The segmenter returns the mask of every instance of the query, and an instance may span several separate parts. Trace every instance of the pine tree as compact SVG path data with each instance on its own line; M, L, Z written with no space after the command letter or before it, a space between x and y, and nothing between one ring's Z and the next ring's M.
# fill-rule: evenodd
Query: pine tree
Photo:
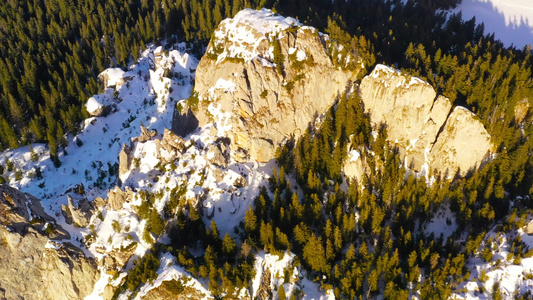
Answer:
M281 300L286 300L286 294L285 289L283 284L280 284L278 290L278 299Z

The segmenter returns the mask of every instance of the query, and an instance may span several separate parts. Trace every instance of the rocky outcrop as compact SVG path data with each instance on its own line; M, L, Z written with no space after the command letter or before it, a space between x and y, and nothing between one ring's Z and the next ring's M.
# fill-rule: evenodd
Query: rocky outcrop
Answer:
M115 87L124 83L124 73L125 73L122 69L118 68L109 68L104 71L98 75L98 77L99 81L104 89L110 88L111 87Z
M224 139L220 139L218 142L208 145L206 157L210 163L214 165L225 169L228 165L230 157L229 156L229 151L227 143Z
M105 200L106 206L111 209L117 211L123 208L124 203L133 201L134 193L129 187L126 187L124 191L119 187L117 185L114 189L109 191L107 200Z
M82 250L67 242L60 243L52 241L71 237L59 225L55 224L55 220L44 212L37 198L5 185L0 185L0 299L82 299L91 293L99 275L94 259L86 257Z
M65 218L66 223L70 224L74 224L80 227L85 227L89 225L90 220L96 209L95 208L93 203L88 201L87 199L83 199L78 202L78 207L74 206L72 196L67 196L68 201L67 205L62 204L61 209L62 213Z
M55 243L50 241L47 236L30 227L25 234L9 231L6 226L0 225L0 275L0 298L5 299L82 299L92 292L95 283L99 276L94 260L86 257L80 249L68 243Z
M172 162L182 154L186 147L185 140L171 131L165 128L164 134L162 139L155 139L156 147L156 151L158 154L158 159L166 161L168 163Z
M240 161L250 157L263 163L274 157L275 148L286 139L293 135L298 136L305 131L311 121L318 115L322 114L334 103L336 96L344 92L351 82L357 78L360 69L344 70L333 61L328 54L331 47L338 47L312 27L301 26L296 19L279 17L265 9L258 11L246 9L237 14L234 18L224 20L216 30L205 55L200 62L196 74L195 92L188 103L197 102L194 111L201 127L213 122L218 135L230 137L232 156Z
M313 120L333 105L337 96L352 87L362 66L347 70L337 60L337 56L330 56L338 46L313 28L300 25L297 20L277 16L268 10L255 11L248 9L240 12L232 19L225 19L216 30L204 56L198 65L194 92L188 102L201 126L212 123L215 135L229 137L232 157L238 161L244 161L251 158L264 163L273 158L275 149L289 137L301 135ZM452 104L447 98L438 95L430 85L418 78L409 76L383 65L378 65L371 74L363 79L359 87L361 98L375 126L386 125L389 142L396 143L406 165L426 176L438 174L452 176L458 171L463 175L471 169L479 167L482 161L493 149L489 135L474 114L458 108L452 109ZM354 161L344 169L349 173L364 173L363 161ZM347 60L359 61L357 57L351 57Z
M119 168L118 172L119 178L121 178L129 172L131 165L131 148L125 144L123 144L121 150L119 154Z
M347 159L346 159L342 169L345 176L354 179L361 180L365 174L370 173L371 171L366 160L366 157L361 155L356 149L352 149L349 153ZM352 146L348 146L349 150Z
M525 225L523 229L524 233L525 233L531 236L533 235L533 221L530 221L526 226Z
M493 147L491 142L491 138L481 122L476 118L472 112L462 107L456 107L450 115L447 120L442 131L430 151L429 156L429 162L432 169L451 172L459 171L462 176L469 170L479 167L489 152L493 151ZM454 174L450 172L449 176Z
M480 120L476 118L474 114L462 107L457 107L452 110L452 103L446 98L442 96L437 96L435 90L427 83L418 78L409 76L386 66L377 65L371 74L363 79L360 85L360 94L366 109L370 114L371 120L375 126L385 123L387 130L387 139L398 146L405 159L405 164L415 170L431 176L436 173L452 175L459 170L461 175L473 168L479 167L482 161L493 149L490 137Z
M159 286L152 289L145 294L141 299L146 300L173 299L188 299L192 300L209 299L215 299L212 297L208 297L204 294L197 290L193 287L186 285L181 279L177 280L173 279L171 280L163 281Z
M107 89L104 93L90 97L85 105L86 109L90 116L97 117L104 117L116 111L117 107L115 101L114 96L111 89Z
M261 300L265 300L272 299L271 282L271 273L269 268L266 268L261 275L261 279L259 287L257 291L256 292L255 299Z
M141 132L140 136L136 137L131 140L132 144L134 142L138 142L143 143L150 140L156 136L157 135L157 131L154 130L150 130L145 127L141 125L140 128L141 128Z
M0 223L14 231L22 233L28 228L30 221L41 223L48 222L54 222L55 220L45 212L40 203L40 200L29 194L26 194L18 190L7 185L0 185Z

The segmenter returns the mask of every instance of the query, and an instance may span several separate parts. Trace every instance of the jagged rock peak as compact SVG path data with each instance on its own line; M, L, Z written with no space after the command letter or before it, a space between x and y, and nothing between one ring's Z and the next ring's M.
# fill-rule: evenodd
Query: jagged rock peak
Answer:
M383 65L377 65L373 71L363 79L360 85L360 93L366 109L370 114L372 123L377 126L382 123L386 124L388 140L396 144L404 157L406 165L410 166L416 171L420 171L425 175L431 176L435 173L447 174L448 177L453 176L458 170L462 176L471 169L479 167L486 156L494 151L490 136L479 119L466 108L458 106L452 109L452 103L446 98L437 94L431 85L418 78L407 75L399 71Z
M291 28L301 27L302 24L296 19L288 17L287 18L277 15L270 10L264 8L260 10L246 9L241 11L233 18L229 18L222 21L214 33L213 38L210 43L211 47L207 50L207 55L217 55L217 63L227 58L241 58L248 61L259 56L269 59L273 59L272 51L268 45L269 40L276 36L281 32ZM301 29L308 28L315 31L315 29L309 27L304 27Z
M332 55L332 49L338 50L340 46L335 43L312 27L303 26L295 19L278 16L266 9L258 11L246 9L237 14L234 19L225 19L216 30L206 52L197 67L195 88L189 103L201 126L214 122L216 136L226 136L231 140L230 147L232 157L239 161L251 158L264 163L273 158L275 148L288 138L300 136L317 116L323 114L334 102L337 96L350 88L363 67L360 58L350 56L340 62L337 55ZM348 62L358 62L347 67Z

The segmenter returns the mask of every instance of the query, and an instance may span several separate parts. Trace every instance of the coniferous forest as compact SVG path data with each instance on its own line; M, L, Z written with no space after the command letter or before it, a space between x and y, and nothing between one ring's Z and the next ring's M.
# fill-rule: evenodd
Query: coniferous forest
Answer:
M237 229L241 242L227 235L221 238L215 223L204 224L195 207L183 206L169 232L171 246L156 245L152 252L157 253L164 247L175 254L179 263L195 276L208 279L211 292L216 296L231 294L235 287L246 287L252 278L253 252L261 249L275 254L288 250L296 254L301 265L325 287L332 287L338 299L372 298L380 294L387 299L406 299L413 289L419 291L421 299L447 299L460 282L469 278L466 261L474 256L490 262L492 244L482 243L486 232L496 225L502 233L522 227L533 204L533 140L533 118L530 106L533 97L532 50L505 46L492 35L487 35L475 19L463 21L461 14L447 15L443 10L456 6L460 0L367 0L287 0L135 0L131 1L111 0L7 0L0 5L0 149L13 148L35 142L47 142L52 156L56 156L67 144L66 134L75 134L86 117L85 101L99 90L97 75L108 67L126 68L148 44L166 40L187 42L197 55L201 56L218 22L246 7L266 7L286 16L292 16L329 34L332 38L363 58L369 71L376 62L395 66L412 75L424 79L456 105L463 105L474 111L492 136L498 155L477 171L428 184L425 178L416 177L398 166L402 164L398 150L386 143L386 128L382 128L374 140L370 121L357 94L342 95L326 115L320 129L310 129L295 141L291 141L277 151L278 168ZM369 163L378 171L367 174L362 182L350 182L347 189L342 189L343 177L341 171L348 143L364 155L375 157ZM459 228L448 240L425 234L421 227L446 205L457 217ZM158 260L151 254L137 262L119 292L128 289L133 291L156 273ZM150 200L154 195L144 195L147 205L142 210L155 235L162 235L166 220L151 212ZM516 260L533 255L517 237L510 254ZM177 189L167 211L175 211L183 192ZM204 251L203 257L193 257L188 250L199 243ZM291 189L287 176L295 178L302 190L298 192ZM494 289L494 299L501 294Z

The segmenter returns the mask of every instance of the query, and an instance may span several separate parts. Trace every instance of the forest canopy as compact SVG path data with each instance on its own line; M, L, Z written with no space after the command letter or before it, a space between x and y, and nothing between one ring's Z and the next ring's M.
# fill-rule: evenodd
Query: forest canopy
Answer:
M216 223L206 225L195 207L178 205L185 191L175 188L166 211L178 213L161 216L152 207L153 195L143 194L143 203L138 209L139 215L149 224L146 239L163 234L171 216L177 220L168 232L172 244L167 248L192 275L206 279L213 295L231 294L235 287L247 287L252 277L254 251L265 250L274 254L289 250L297 256L302 266L324 286L332 286L337 297L353 298L358 295L377 296L382 291L386 299L405 299L412 291L419 291L422 299L446 298L461 281L470 278L465 261L477 256L486 261L491 260L490 246L482 243L486 232L497 222L504 233L519 228L532 204L533 154L531 104L533 93L531 49L507 48L492 35L485 35L483 25L475 24L475 19L464 21L459 13L448 15L442 10L457 5L460 0L361 0L357 1L281 0L82 0L8 0L0 3L0 149L13 148L33 142L47 142L52 156L56 157L67 142L66 134L77 134L80 122L87 117L84 107L86 99L99 91L97 75L108 67L126 68L149 43L185 41L200 57L219 21L247 7L266 7L318 28L368 61L393 65L425 80L456 104L464 105L473 111L490 132L499 154L479 170L428 185L426 179L409 174L402 164L398 150L386 142L386 127L372 137L370 121L357 94L339 96L338 102L326 114L320 129L307 131L296 142L291 141L278 150L277 160L279 167L248 211L236 234L241 238L236 242L230 235L220 236ZM347 155L348 145L363 155L376 157L368 162L377 172L366 175L360 183L351 182L343 189L342 165ZM425 234L422 227L442 207L448 207L457 217L458 231L447 239ZM136 290L140 284L154 277L159 264L154 254L136 262L121 290ZM514 259L533 255L518 238L512 241ZM203 248L203 257L195 257L187 250L195 244ZM288 183L287 176L295 178L302 190L299 195Z
M463 99L469 91L458 85L465 78L449 78L456 68L472 69L471 63L482 68L488 66L475 61L481 60L499 64L500 68L517 64L518 68L512 68L513 74L504 74L512 77L518 70L517 79L526 78L531 60L526 51L507 49L492 36L483 36L483 26L476 26L473 20L463 22L459 13L448 18L439 10L457 5L459 0L423 1L407 1L405 5L399 0L322 1L226 0L159 0L109 1L95 0L81 1L49 0L11 0L0 3L0 73L0 149L13 148L33 142L48 142L52 156L57 156L58 149L67 145L66 133L77 134L80 122L88 116L83 106L87 98L98 92L97 75L108 67L126 67L139 56L140 51L149 43L156 43L164 39L188 42L200 56L215 28L222 19L232 16L245 7L266 7L283 14L292 16L337 36L355 35L367 41L379 62L396 63L432 80L432 74L440 75L432 84L445 91L447 97ZM470 100L469 105L487 111L478 100ZM477 74L486 78L481 68ZM479 96L477 89L469 93Z

